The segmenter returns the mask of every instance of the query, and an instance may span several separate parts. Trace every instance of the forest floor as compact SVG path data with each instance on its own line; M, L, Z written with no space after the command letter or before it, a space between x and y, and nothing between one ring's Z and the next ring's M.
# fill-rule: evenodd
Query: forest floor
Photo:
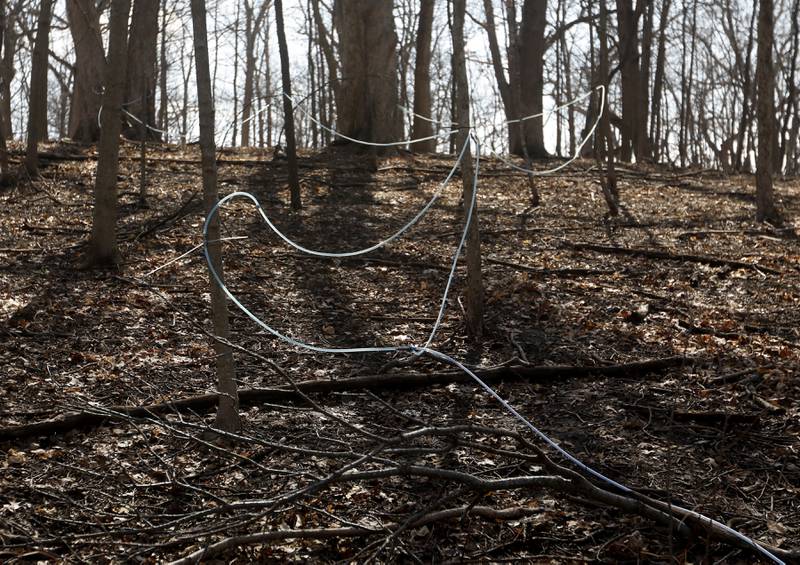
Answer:
M91 226L94 148L53 144L43 156L42 178L0 193L3 227L0 239L0 561L169 562L228 536L266 532L273 536L233 542L215 558L231 563L300 561L347 562L756 562L756 553L713 539L682 539L669 527L557 488L518 488L502 479L542 474L533 436L476 385L429 357L315 354L295 349L262 330L231 304L239 386L255 393L242 403L243 434L235 439L208 436L214 413L202 404L164 414L124 414L119 407L152 405L214 392L207 269L200 253L147 274L202 242L202 200L197 147L150 149L147 208L138 207L138 148L126 145L120 173L120 237L123 265L115 272L78 269ZM605 475L655 499L696 510L776 548L800 550L800 241L795 230L755 224L752 177L640 167L619 171L624 216L608 219L593 162L578 162L557 175L535 179L542 205L531 208L528 180L492 158L482 161L479 195L486 311L483 341L476 347L465 338L462 277L457 278L434 348L494 376L497 392L562 446ZM248 237L224 243L226 277L231 290L260 318L290 336L327 347L421 344L433 326L454 249L461 234L460 179L456 178L422 221L405 237L361 259L331 260L302 256L269 232L249 202L237 200L222 211L224 235ZM289 211L285 162L264 151L225 151L220 154L219 191L252 191L278 227L307 248L341 251L368 246L394 232L421 208L454 163L451 157L401 155L385 159L336 149L300 156L303 211ZM90 411L104 422L21 433L24 425ZM778 181L776 190L790 223L800 219L800 180ZM304 391L358 377L367 385L309 393L316 406L298 398L285 379L315 382ZM603 367L667 358L662 368L602 372ZM414 381L409 387L380 379L394 375ZM419 431L460 426L464 434ZM524 369L565 366L548 374ZM542 444L555 463L569 465ZM487 480L481 489L463 477Z

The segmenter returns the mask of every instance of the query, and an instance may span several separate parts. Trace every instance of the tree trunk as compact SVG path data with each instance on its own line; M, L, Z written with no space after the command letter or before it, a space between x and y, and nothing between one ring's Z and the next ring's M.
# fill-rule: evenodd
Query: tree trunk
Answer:
M757 118L758 142L756 180L756 221L781 224L782 219L775 203L773 184L773 166L774 136L776 125L774 102L775 81L772 55L774 39L774 16L773 0L760 0L758 16L757 63L756 74L757 96Z
M647 99L641 97L642 89L642 78L639 57L638 21L639 15L638 10L634 10L632 0L616 0L619 37L619 50L621 74L622 98L622 138L621 155L624 160L629 161L635 153L637 160L646 160L650 159L647 145Z
M246 0L244 5L245 11L245 64L244 89L242 101L242 108L241 145L245 147L251 146L252 114L256 68L256 45L262 23L265 17L269 4L269 0L263 0L257 12L255 5Z
M519 117L542 113L543 107L545 35L547 0L525 0L523 7L522 20L519 31L519 51L518 55L519 75ZM526 158L541 158L549 156L544 145L543 116L524 121L520 125L523 144L523 152Z
M167 47L166 39L167 19L167 0L163 0L161 18L161 31L160 52L159 57L160 61L159 68L159 89L160 93L158 126L162 132L162 140L166 142L168 138L167 132L169 128L168 119L168 88L167 81L169 64L166 53Z
M797 124L800 116L795 113L792 121L793 112L798 94L798 87L796 78L798 54L800 50L800 0L794 0L792 6L790 32L791 42L789 75L787 80L788 86L783 116L783 122L780 131L780 147L777 159L782 169L784 161L787 161L786 168L790 168L787 157L789 157L790 123Z
M329 32L326 28L321 15L319 7L319 0L311 0L315 24L317 28L317 35L320 47L328 68L329 84L330 89L335 93L339 91L339 83L338 79L339 71L338 64L331 41L329 37Z
M312 7L309 1L307 4L307 10L304 24L307 35L306 53L308 77L311 107L311 115L321 118L318 104L317 87L317 75L314 54L315 33L314 30L313 17L311 14ZM310 126L311 132L310 136L311 144L312 149L319 149L319 128L316 122L311 122Z
M486 19L485 27L489 44L493 70L502 102L506 120L514 120L519 118L518 105L512 93L510 82L511 78L507 80L497 37L493 4L493 0L484 0L484 11ZM520 129L516 124L508 124L508 144L510 153L521 154L522 148ZM513 76L513 69L508 73ZM508 22L510 27L513 22ZM508 67L512 67L511 62Z
M338 125L340 132L347 136L373 142L389 142L398 140L402 135L402 118L398 106L397 43L391 0L335 0L334 7L336 25L339 37L341 72L339 89L337 93Z
M203 189L205 210L208 215L218 200L215 137L215 114L212 99L206 24L206 12L204 0L191 0L191 9L194 34L195 60L200 127L200 142L203 176ZM216 364L219 398L219 403L215 423L215 428L229 432L235 432L240 429L241 423L238 411L239 403L235 375L233 355L230 348L215 339ZM215 280L210 274L212 319L214 334L227 340L230 336L228 313L225 294ZM221 251L219 215L215 215L213 220L209 223L207 235L208 241L207 247L210 260L219 277L224 280Z
M470 148L466 147L461 164L461 171L463 187L463 201L465 217L470 208L474 207L468 228L469 231L465 250L467 276L465 298L466 321L468 333L473 340L481 340L483 328L483 291L481 273L480 235L478 221L477 202L473 203L474 184L474 172ZM470 142L470 105L463 30L464 24L466 0L453 0L452 44L453 48L453 71L456 94L456 121L461 127L457 135L458 151Z
M235 0L236 4L236 12L233 29L234 37L234 48L233 61L234 65L233 80L233 110L232 131L231 146L235 147L237 143L238 126L240 117L239 112L239 99L238 86L239 64L239 36L240 14L240 0Z
M608 101L609 79L608 20L606 0L599 0L600 6L598 35L599 41L599 64L598 73L599 79L605 87L605 93L604 109L600 123L601 131L598 136L599 146L598 158L606 160L606 176L601 178L601 185L609 216L619 216L619 199L616 176L614 157L613 137L610 124L610 111Z
M47 120L47 89L49 46L49 36L54 0L42 0L38 19L37 32L32 59L26 155L25 166L29 175L34 176L38 175L38 142L47 136Z
M5 185L9 178L9 163L7 145L6 140L2 133L7 129L2 111L0 113L0 185ZM4 34L7 24L7 7L6 0L0 0L0 49L5 50L4 38ZM2 53L0 53L0 61L2 57Z
M68 135L71 139L82 142L91 143L98 141L100 137L100 131L97 121L97 117L100 110L105 69L105 57L100 25L100 19L95 0L67 0L67 13L75 51L75 75L69 121Z
M291 206L294 211L298 210L302 207L298 173L292 100L288 97L283 95L284 121L286 136L286 147L288 162L288 178L291 197ZM292 92L291 85L289 57L284 25L282 0L275 0L276 26L281 64L282 83L284 92L290 96Z
M430 74L432 30L434 11L434 0L421 0L418 28L416 42L416 59L414 73L414 113L412 131L412 137L417 139L433 136L432 122L424 118L432 118L431 79ZM434 152L436 148L436 140L432 139L414 145L410 148L418 153Z
M663 0L660 13L658 45L655 74L653 84L652 107L650 123L650 138L655 147L655 153L654 157L657 162L661 159L660 143L662 131L661 112L661 104L666 66L666 31L671 3L671 0Z
M156 122L155 106L156 94L156 63L158 55L159 7L159 0L135 0L131 21L127 60L127 75L125 93L125 109L139 120L152 127ZM134 122L126 132L126 137L137 140L143 130ZM152 129L145 128L147 138L156 140L160 139L160 135Z
M642 137L642 141L640 150L647 153L640 158L652 161L653 155L653 144L648 131L650 90L650 79L651 73L654 15L655 0L648 0L644 9L644 19L642 29L640 74L640 89L639 100L644 102L641 105L642 116L640 116L643 122L639 132Z
M130 0L113 0L111 6L108 56L105 77L105 89L102 100L101 130L95 186L92 230L87 258L87 266L104 266L115 265L120 260L116 239L117 207L117 180L119 161L119 142L121 130L121 109L123 100L126 70L128 26L130 7Z
M4 30L2 59L0 61L0 94L1 98L0 103L0 134L6 139L12 139L13 133L11 107L11 85L15 75L14 58L17 44L18 34L15 27L15 15L7 12L4 26Z

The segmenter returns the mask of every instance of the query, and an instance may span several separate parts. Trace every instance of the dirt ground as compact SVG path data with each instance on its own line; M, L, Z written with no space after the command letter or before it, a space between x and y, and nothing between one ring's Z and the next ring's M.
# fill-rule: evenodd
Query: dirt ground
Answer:
M284 389L286 395L242 400L243 432L238 438L210 438L213 410L201 408L133 416L119 413L117 407L153 405L214 392L213 347L209 337L208 275L200 252L147 274L202 242L202 203L197 148L152 147L148 164L148 208L138 207L139 169L136 146L127 146L120 173L120 236L123 265L115 272L77 269L91 226L94 149L54 144L45 154L42 178L1 192L0 284L0 561L169 562L226 537L263 532L279 533L232 545L206 562L676 562L754 563L758 555L710 536L681 537L673 527L604 504L582 492L503 480L552 474L531 442L566 468L571 466L527 431L474 383L452 378L451 368L431 358L402 355L324 355L298 350L273 337L232 306L232 343L250 352L237 351L237 376L241 390ZM483 341L475 346L465 336L462 277L457 278L433 347L472 367L494 370L496 391L564 448L595 469L651 498L697 511L778 549L800 550L800 244L795 230L755 224L752 177L648 168L622 169L618 179L625 215L608 219L594 162L580 161L557 175L535 179L542 205L532 208L527 178L488 158L481 163L479 197L486 313ZM424 219L405 237L363 258L328 260L300 255L275 237L244 199L225 207L222 216L225 236L247 236L224 243L228 287L260 318L292 337L328 347L412 345L424 342L433 325L461 227L461 181L456 177ZM369 246L397 230L423 206L454 163L449 156L381 158L339 149L300 156L303 211L289 211L285 161L267 151L227 151L220 153L219 191L252 191L278 227L307 248L341 251ZM323 383L392 375L418 377L416 384L310 393L315 405L291 396L286 379ZM88 410L104 422L18 437L8 431ZM800 217L800 181L791 178L776 185L789 225ZM663 368L602 372L603 367L671 358ZM547 375L520 369L564 366Z

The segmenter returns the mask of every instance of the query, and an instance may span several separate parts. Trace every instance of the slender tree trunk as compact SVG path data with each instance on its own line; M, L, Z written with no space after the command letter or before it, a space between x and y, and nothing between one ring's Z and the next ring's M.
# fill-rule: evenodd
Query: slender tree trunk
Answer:
M670 8L672 0L662 0L662 5L660 13L658 45L655 74L653 84L652 107L650 119L650 138L655 147L655 161L660 161L661 156L660 146L662 125L661 120L661 104L666 65L666 33Z
M417 139L433 136L433 131L432 123L425 118L432 118L432 108L430 76L432 32L434 9L434 0L421 0L419 19L416 41L416 59L414 73L414 113L412 131L412 137ZM420 153L436 151L436 140L432 139L414 145L411 149Z
M283 95L284 122L285 126L288 164L288 176L291 199L291 206L293 210L298 210L302 207L299 182L295 140L294 121L292 102L289 97ZM292 92L291 83L288 50L284 25L282 0L275 0L276 28L278 37L283 89L290 97Z
M161 38L160 45L159 86L160 94L158 127L163 131L163 141L168 141L168 103L168 89L167 81L169 65L166 52L167 46L167 4L168 0L163 0L161 16Z
M250 0L246 0L244 5L245 9L245 50L244 89L242 101L242 112L241 145L245 147L250 146L251 142L252 118L252 113L256 67L256 45L262 23L269 5L269 0L263 0L256 11L255 1L251 6Z
M514 120L520 118L518 105L512 92L510 83L514 81L513 76L507 80L496 31L496 25L494 15L493 0L483 0L486 21L485 25L489 46L493 69L498 89L503 105L506 120ZM517 124L508 124L508 144L510 153L522 154L522 147L520 129ZM513 75L516 68L509 60L509 75ZM515 26L517 22L509 22L509 27Z
M11 107L11 85L15 75L14 60L14 55L16 50L18 35L15 26L15 17L12 13L7 13L4 25L4 32L2 52L2 58L0 62L0 111L0 135L5 139L12 139L13 133Z
M115 265L119 260L116 236L117 212L117 179L119 163L119 142L121 130L121 109L123 100L126 71L126 57L130 0L112 0L110 18L109 46L106 70L105 88L102 101L101 128L94 193L93 223L86 266L102 266Z
M467 274L465 303L467 330L471 338L477 341L482 337L483 327L483 312L484 306L481 267L480 235L478 221L477 202L473 203L474 181L474 170L470 150L468 146L461 162L461 171L463 187L463 201L465 216L470 208L474 207L468 228L469 232L466 245L466 266ZM466 0L453 0L453 16L452 35L453 57L454 66L453 71L456 88L457 112L455 121L461 126L457 136L458 152L469 142L470 108L468 81L465 57L464 31L465 6Z
M571 53L567 47L566 34L562 34L559 40L559 48L562 54L562 58L564 71L564 85L565 89L564 96L565 100L572 100L573 96ZM575 104L571 104L567 109L567 118L569 142L569 156L575 155L576 149L576 133ZM566 21L566 3L561 3L561 9L563 10L562 21Z
M319 0L311 0L314 19L317 29L317 35L320 47L328 68L329 84L331 90L335 93L339 91L339 73L338 62L336 58L332 44L332 41L329 37L329 33L325 25L320 11Z
M757 64L756 72L757 94L757 118L758 142L756 180L756 221L781 224L782 218L776 206L773 185L773 164L774 136L776 121L774 109L774 99L775 81L773 64L774 24L774 13L773 0L760 0L758 17Z
M640 77L640 91L639 98L642 123L640 127L640 134L641 138L639 151L643 154L638 158L653 161L653 144L648 131L650 90L650 81L651 73L655 0L647 0L644 10L644 17L642 29Z
M599 66L598 71L599 79L605 86L605 94L606 98L600 124L601 131L598 137L599 141L599 157L606 159L606 176L601 178L601 185L605 201L609 210L608 215L613 216L619 215L619 198L615 168L613 138L610 125L608 97L609 79L608 18L606 0L599 0L599 27L598 31L599 45Z
M5 118L0 110L0 185L5 185L9 178L9 163L7 145L3 132L7 131L7 127L5 122ZM0 49L5 50L4 35L7 24L7 5L6 0L0 0ZM2 58L3 53L0 53L0 61Z
M314 27L311 13L312 7L308 1L305 24L307 35L306 55L311 107L311 114L319 118L320 114L318 105L317 88L317 78L313 47L315 38ZM319 129L316 122L311 122L310 126L311 132L310 136L311 142L311 147L315 149L319 148Z
M105 68L105 57L100 26L100 19L95 0L66 0L67 13L75 51L75 74L69 122L68 134L73 140L90 143L98 141L100 134L97 118L100 109Z
M183 84L183 97L180 112L181 140L181 145L188 143L188 123L189 101L189 85L192 73L193 59L191 55L185 52L185 46L187 45L186 30L184 26L182 29L183 36L181 44L181 51L180 55Z
M238 76L239 74L239 40L240 8L241 10L240 0L236 0L236 12L234 24L234 52L233 97L233 107L232 138L231 145L235 147L237 143L238 124L240 119L239 110Z
M191 0L191 9L194 34L195 62L198 96L200 127L200 142L203 176L204 205L208 215L218 201L216 151L215 142L215 121L212 95L207 38L205 0ZM238 410L239 404L232 350L227 345L215 340L217 384L219 395L219 403L214 427L224 431L233 432L240 430L241 424ZM210 274L212 319L215 335L226 340L230 338L229 320L225 295L215 280ZM224 281L223 265L221 251L219 216L215 215L208 227L208 253L214 269Z
M796 74L797 70L798 56L800 49L800 0L794 0L792 5L790 30L791 44L788 82L788 90L783 115L783 122L780 131L780 147L778 154L779 170L782 170L785 161L788 169L790 165L788 164L790 133L790 122L797 124L800 116L793 112L798 94L798 87Z
M741 57L737 52L737 64L742 86L742 107L737 136L735 163L736 169L740 171L749 167L747 155L744 147L752 147L746 141L753 115L753 104L755 96L755 91L753 87L751 57L756 27L756 16L758 12L758 0L752 0L752 12L749 29L745 57ZM738 51L738 46L733 44L734 51ZM731 24L731 33L735 34L735 30ZM730 17L731 8L729 8L728 17Z
M47 89L49 46L49 36L54 0L42 0L38 20L36 37L32 59L31 79L26 153L25 166L29 175L34 176L38 175L38 142L47 136Z

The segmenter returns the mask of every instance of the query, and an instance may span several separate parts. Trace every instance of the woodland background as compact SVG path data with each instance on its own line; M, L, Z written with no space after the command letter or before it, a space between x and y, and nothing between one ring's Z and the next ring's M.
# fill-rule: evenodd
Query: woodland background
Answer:
M76 562L318 561L323 562L797 562L800 532L798 403L800 250L795 221L800 210L798 77L799 1L414 0L335 1L0 0L0 166L4 230L0 236L0 450L0 558ZM268 231L247 200L233 200L212 214L218 200L236 191L250 191L279 230L305 247L340 252L372 246L405 225L440 189L443 195L405 236L368 255L327 259L304 255ZM256 317L294 338L328 348L387 347L388 354L325 355L289 345L234 307L202 259L204 239L209 262ZM608 478L588 474L542 443L441 352L466 365L565 449ZM436 354L418 349L434 326Z

